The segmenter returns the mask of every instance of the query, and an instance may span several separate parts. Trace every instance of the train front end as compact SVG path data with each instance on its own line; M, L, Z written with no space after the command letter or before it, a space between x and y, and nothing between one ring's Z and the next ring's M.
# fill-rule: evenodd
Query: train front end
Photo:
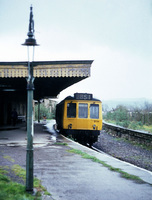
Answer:
M63 123L63 128L67 135L72 135L73 138L78 141L82 143L88 143L91 145L98 140L98 135L99 135L102 128L102 105L101 101L92 97L92 94L88 94L84 93L85 94L80 93L76 93L73 98L65 100L64 104Z

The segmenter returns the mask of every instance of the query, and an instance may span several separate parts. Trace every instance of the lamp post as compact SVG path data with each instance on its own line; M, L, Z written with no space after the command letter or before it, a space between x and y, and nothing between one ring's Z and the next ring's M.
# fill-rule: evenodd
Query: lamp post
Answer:
M38 45L34 37L34 22L33 18L32 6L31 5L30 9L29 30L27 36L29 37L26 39L24 44L21 44L27 46L28 52L28 69L27 88L27 143L26 160L26 191L33 192L33 94L34 86L33 67L33 63L32 63L34 61L34 47ZM33 50L32 62L31 63L30 61L30 48L32 48Z

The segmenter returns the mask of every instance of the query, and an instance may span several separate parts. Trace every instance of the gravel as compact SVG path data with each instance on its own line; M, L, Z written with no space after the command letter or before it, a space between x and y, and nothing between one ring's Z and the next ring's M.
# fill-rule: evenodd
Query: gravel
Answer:
M141 145L133 144L130 142L126 140L120 139L122 138L117 138L111 135L103 130L99 138L98 142L95 143L94 146L102 151L119 159L130 163L142 168L152 171L152 148L145 148Z

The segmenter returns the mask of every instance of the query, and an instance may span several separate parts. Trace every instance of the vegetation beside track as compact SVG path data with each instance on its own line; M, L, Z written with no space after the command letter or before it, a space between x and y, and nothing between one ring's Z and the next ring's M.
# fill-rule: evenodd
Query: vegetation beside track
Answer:
M146 106L149 108L133 108L131 109L124 106L119 105L114 109L110 111L104 112L103 117L106 122L121 126L129 129L138 130L142 130L147 131L152 133L152 106L151 104Z

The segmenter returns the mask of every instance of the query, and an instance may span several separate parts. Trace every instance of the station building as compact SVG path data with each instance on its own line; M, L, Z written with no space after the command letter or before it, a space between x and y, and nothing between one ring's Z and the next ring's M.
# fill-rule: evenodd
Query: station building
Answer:
M32 62L33 67L34 87L34 100L40 101L41 99L50 98L57 98L58 94L63 90L76 83L90 76L90 70L93 60L76 60L72 61L52 61ZM0 62L0 126L7 125L11 125L11 111L16 110L19 116L24 116L26 120L27 106L27 88L28 66L28 62Z

